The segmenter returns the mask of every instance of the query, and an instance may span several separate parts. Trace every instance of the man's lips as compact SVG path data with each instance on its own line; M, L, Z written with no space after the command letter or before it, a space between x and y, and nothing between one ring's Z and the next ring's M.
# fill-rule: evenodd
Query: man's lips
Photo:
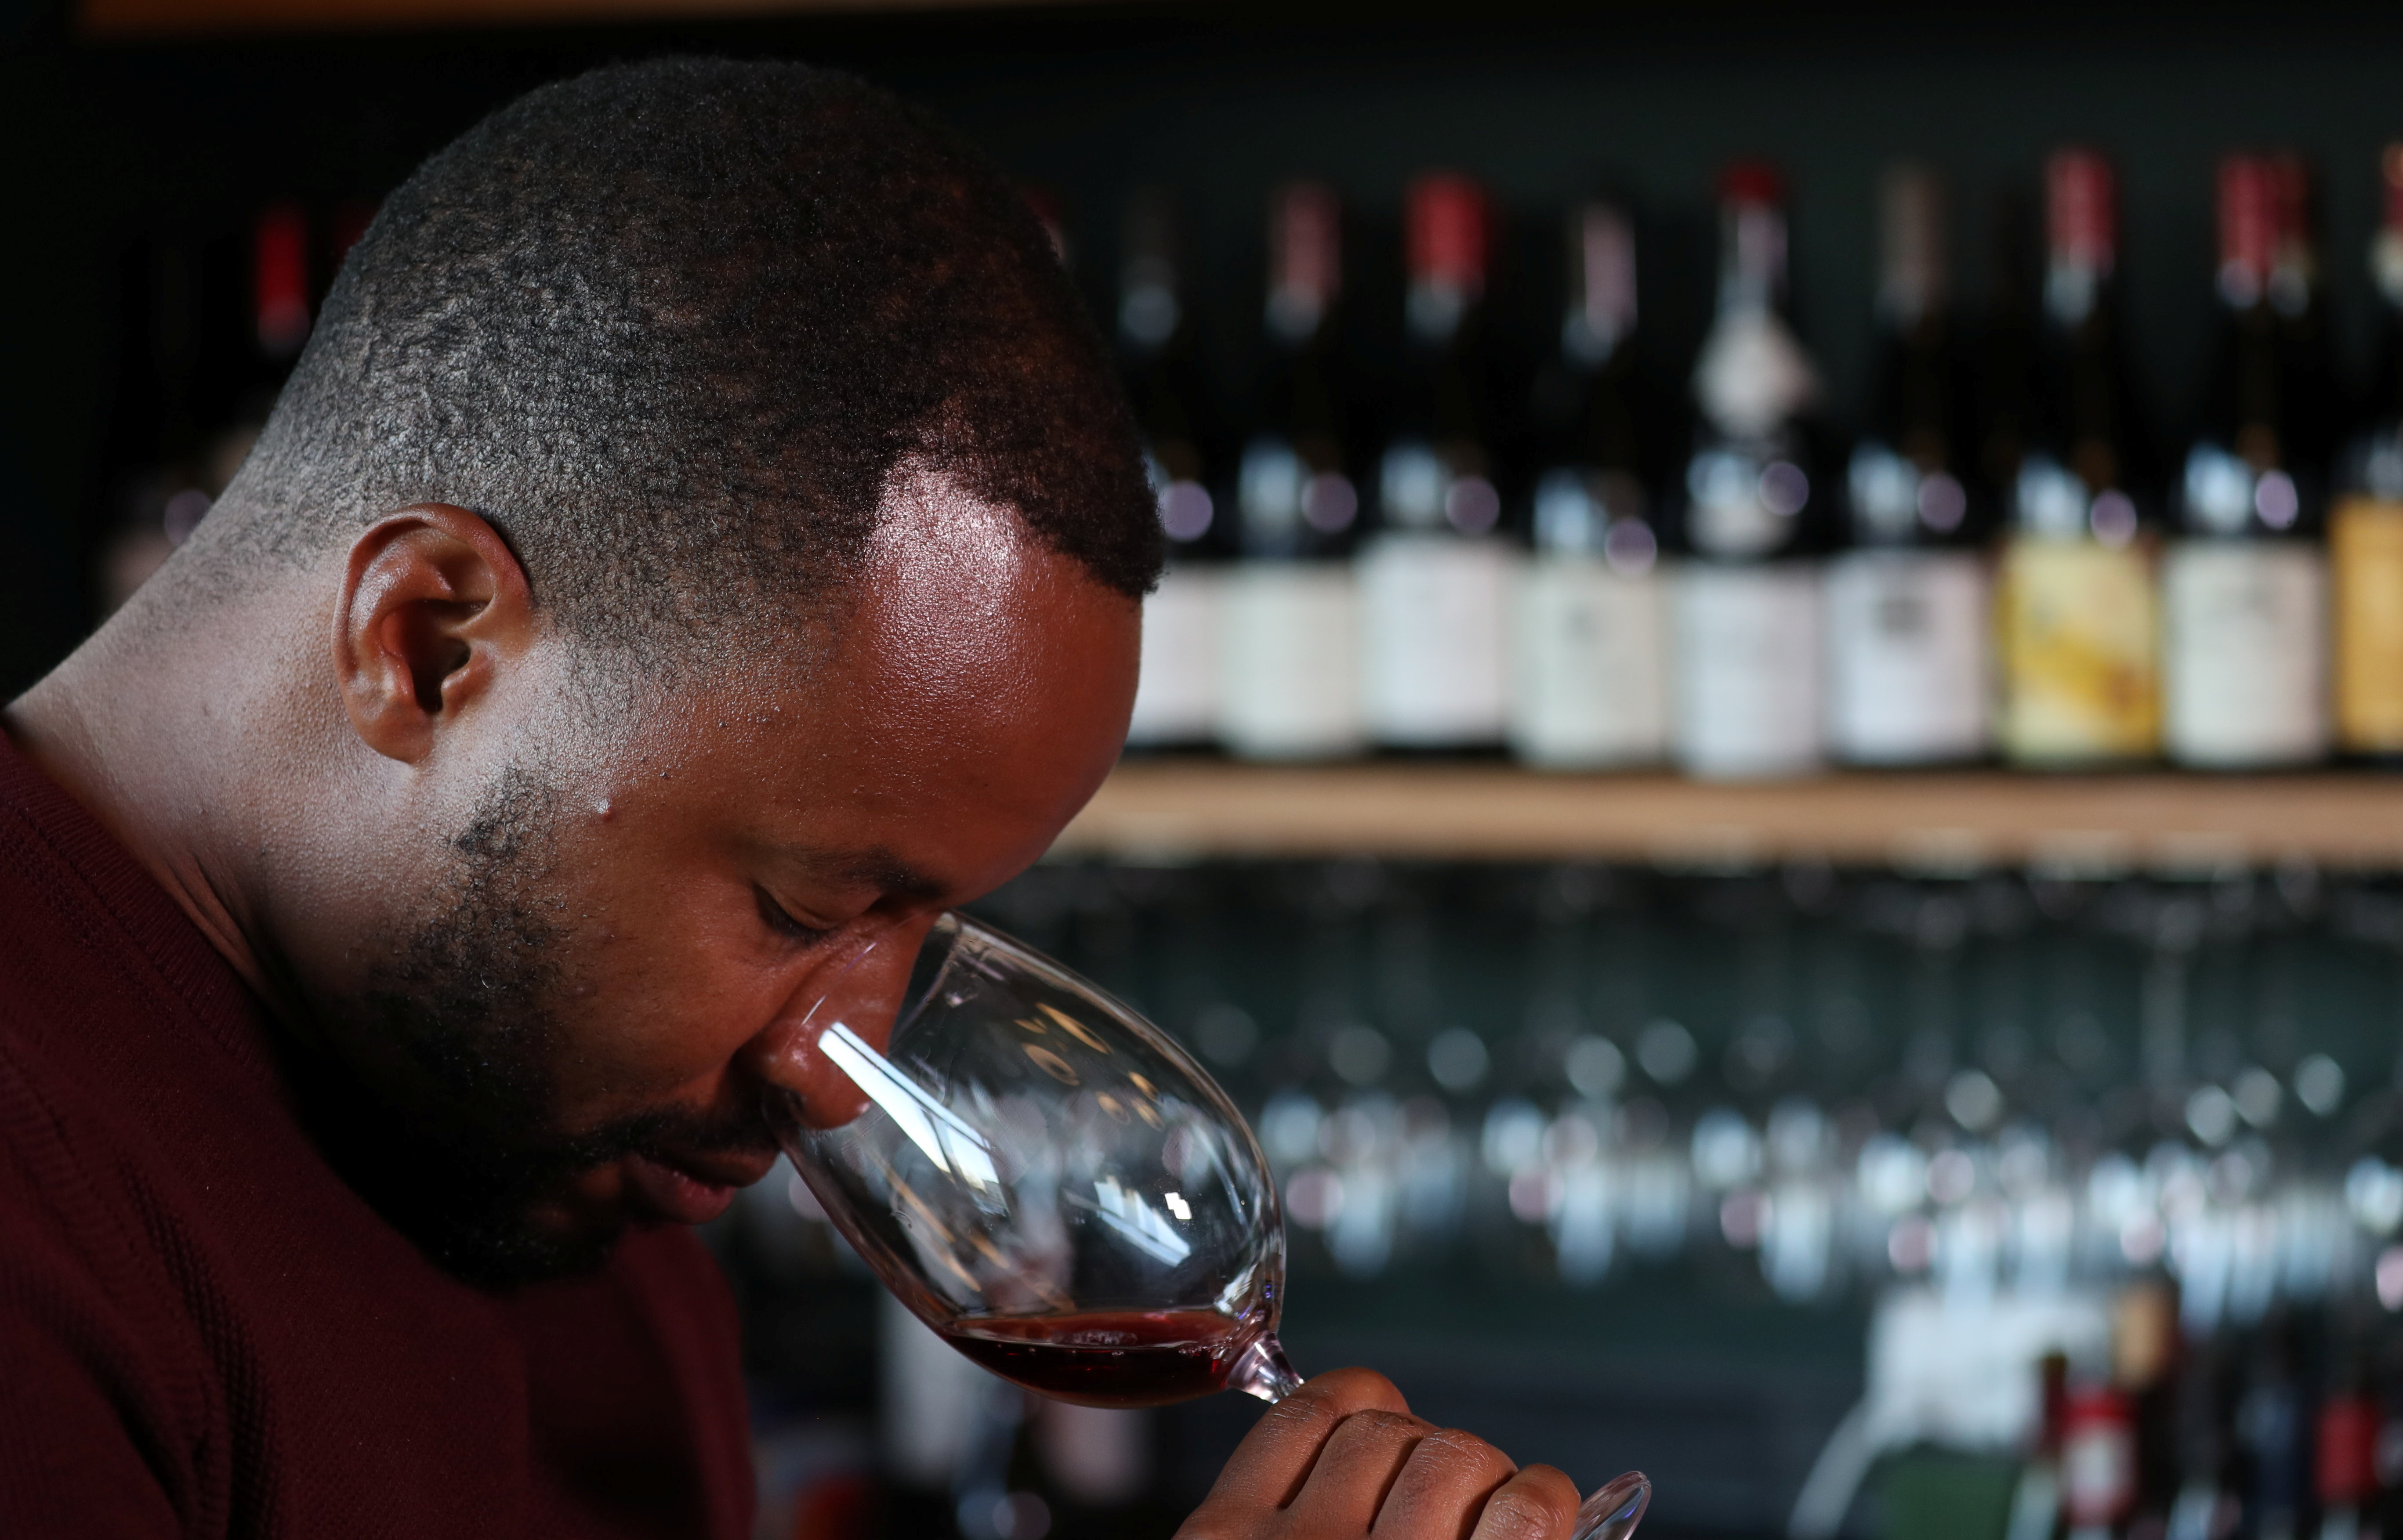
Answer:
M701 1225L720 1216L731 1203L738 1189L760 1179L774 1163L773 1153L762 1155L718 1154L706 1157L659 1157L638 1154L625 1158L621 1165L633 1205L666 1222Z

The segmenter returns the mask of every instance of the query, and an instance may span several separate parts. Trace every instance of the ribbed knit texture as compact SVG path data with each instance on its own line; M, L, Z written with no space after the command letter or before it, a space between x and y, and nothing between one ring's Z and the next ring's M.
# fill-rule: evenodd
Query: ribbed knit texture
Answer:
M0 738L0 1534L18 1540L194 1537L663 1537L743 1540L752 1504L736 1323L725 1283L702 1247L682 1229L636 1234L597 1276L502 1295L483 1293L441 1274L340 1181L295 1119L261 1006L174 902L93 818Z

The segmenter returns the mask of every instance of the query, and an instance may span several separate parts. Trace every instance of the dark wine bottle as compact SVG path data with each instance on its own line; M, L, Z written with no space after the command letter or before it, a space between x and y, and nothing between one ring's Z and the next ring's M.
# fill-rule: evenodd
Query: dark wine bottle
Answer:
M1833 504L1807 416L1820 394L1816 373L1784 315L1788 236L1782 179L1770 167L1747 161L1729 169L1720 182L1720 271L1717 311L1696 368L1694 388L1700 419L1686 475L1683 542L1688 559L1674 580L1675 758L1689 773L1707 778L1806 774L1822 763L1822 615L1820 562Z
M2134 1510L2137 1497L2137 1452L2134 1411L2128 1395L2106 1380L2080 1378L2070 1384L2064 1411L2062 1533L2065 1540L2116 1540Z
M2297 1360L2294 1322L2274 1320L2262 1328L2236 1413L2238 1443L2244 1459L2244 1529L2254 1540L2296 1540L2303 1526L2311 1476L2311 1419Z
M213 494L222 491L247 456L305 344L312 326L311 225L303 208L289 202L269 206L250 227L239 312L240 340L219 337L229 375L215 389L225 391L214 409L203 473Z
M1495 480L1484 332L1492 219L1483 191L1465 176L1435 173L1415 180L1408 194L1407 364L1400 395L1380 464L1375 525L1359 550L1363 703L1369 736L1382 746L1419 750L1464 750L1497 745L1505 733L1505 621L1511 553L1496 534L1503 506Z
M2380 1533L2375 1505L2379 1492L2377 1457L2380 1430L2379 1411L2356 1366L2349 1367L2319 1408L2313 1442L2313 1494L2319 1517L2318 1540L2375 1540Z
M2122 362L2118 302L2116 183L2108 163L2092 151L2067 148L2050 157L2046 169L2047 263L2031 442L2011 476L1999 607L2004 687L2001 745L2009 758L2035 768L2106 764L2148 757L2159 746L2158 628L2147 451Z
M2300 200L2278 186L2295 173L2261 157L2233 154L2222 161L2218 175L2220 338L2216 363L2174 501L2174 534L2162 558L2163 737L2170 756L2183 764L2219 770L2313 763L2327 752L2326 572L2317 540L2323 508L2323 468L2302 454L2294 390L2305 373L2293 367L2293 343L2272 298L2281 250L2295 243L2281 220L2300 217Z
M2068 1394L2066 1356L2056 1349L2040 1359L2037 1367L2038 1393L2037 1423L2033 1442L2020 1469L2004 1533L2004 1540L2055 1540L2063 1520L2063 1460Z
M1654 762L1666 756L1668 729L1667 609L1658 562L1660 544L1643 465L1646 435L1634 332L1637 315L1634 234L1622 209L1594 201L1571 209L1566 221L1567 288L1558 356L1538 385L1537 418L1545 429L1527 524L1533 555L1519 587L1509 709L1509 742L1522 762L1552 768L1593 768Z
M1913 765L1976 759L1988 747L1989 604L1987 570L1976 547L1983 532L1970 506L1963 394L1952 317L1941 183L1927 168L1904 164L1888 171L1882 187L1882 271L1878 293L1879 358L1869 428L1851 456L1847 484L1847 549L1829 562L1827 593L1831 747L1841 759L1865 765Z
M1346 436L1339 314L1342 287L1340 201L1325 185L1299 181L1273 193L1269 210L1269 275L1264 314L1267 364L1257 430L1243 451L1237 480L1239 561L1227 576L1223 593L1219 737L1230 753L1255 759L1302 759L1341 756L1364 747L1359 680L1359 622L1350 557L1359 506Z
M2205 1341L2191 1354L2179 1380L2176 1434L2179 1487L2171 1505L2164 1540L2232 1540L2241 1519L2242 1500L2235 1478L2237 1450L2229 1423L2231 1411L2228 1370L2223 1349Z
M1225 531L1217 515L1218 453L1195 346L1175 201L1166 191L1151 187L1136 193L1125 209L1117 322L1119 358L1146 446L1147 465L1168 548L1168 567L1158 588L1146 598L1139 687L1128 733L1130 746L1198 748L1215 736L1219 667L1218 569Z
M2281 366L2293 455L2299 460L2327 470L2340 447L2346 421L2333 358L2322 241L2320 183L2312 164L2299 153L2282 152L2267 158L2275 210L2275 241L2267 289L2280 336Z

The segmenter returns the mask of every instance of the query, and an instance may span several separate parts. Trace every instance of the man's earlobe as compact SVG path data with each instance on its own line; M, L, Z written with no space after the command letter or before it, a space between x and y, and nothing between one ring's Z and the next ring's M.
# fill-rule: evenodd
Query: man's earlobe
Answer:
M350 720L362 742L387 757L414 765L430 754L441 730L490 690L499 672L520 659L535 638L535 618L526 577L514 553L483 518L451 505L419 505L392 514L362 534L351 548L336 609L333 637L336 673Z

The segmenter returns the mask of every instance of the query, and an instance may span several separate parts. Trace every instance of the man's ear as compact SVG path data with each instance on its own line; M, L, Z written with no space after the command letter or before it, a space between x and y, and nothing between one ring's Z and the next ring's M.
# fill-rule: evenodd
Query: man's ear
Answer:
M418 505L389 516L360 534L350 552L334 621L335 669L350 720L362 742L389 758L415 765L430 751L438 729L492 687L500 670L519 659L535 641L537 629L525 574L513 552L485 520L454 506Z

